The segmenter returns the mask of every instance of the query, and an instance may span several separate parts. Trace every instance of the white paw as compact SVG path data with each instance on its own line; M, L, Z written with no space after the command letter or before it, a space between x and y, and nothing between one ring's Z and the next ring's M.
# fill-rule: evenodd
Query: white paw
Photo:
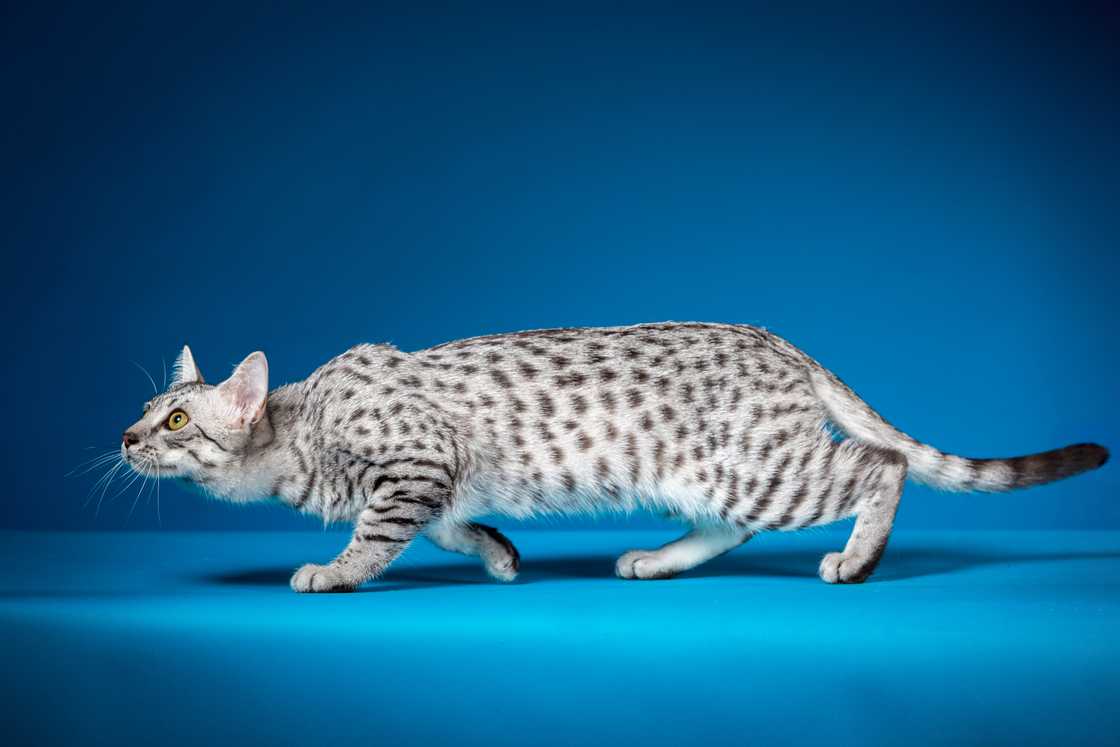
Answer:
M484 560L486 569L489 575L497 580L505 582L511 582L515 580L518 574L519 566L519 559L517 556L508 554L504 553L487 556Z
M873 569L867 559L861 556L847 554L839 552L835 552L824 555L819 567L819 575L822 580L828 583L860 583L868 577Z
M330 566L307 564L297 570L291 578L290 585L294 591L303 593L312 592L334 592L351 591L356 586L343 576L337 569Z
M491 527L478 524L474 527L482 531L484 539L480 547L480 554L488 574L496 580L507 582L515 580L519 571L520 557L516 548L505 535Z
M622 555L616 563L616 575L625 579L635 579L648 580L669 578L675 575L676 570L665 565L658 557L656 551L638 550L632 550Z

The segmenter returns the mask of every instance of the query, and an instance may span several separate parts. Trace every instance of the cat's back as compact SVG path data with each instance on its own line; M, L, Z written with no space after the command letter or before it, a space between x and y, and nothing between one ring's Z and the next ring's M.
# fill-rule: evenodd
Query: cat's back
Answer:
M497 414L506 415L506 426L563 418L562 427L571 431L585 416L615 416L620 423L632 420L647 426L657 413L666 422L721 414L764 400L809 393L805 355L784 340L760 328L742 325L670 322L619 327L546 329L470 338L442 344L401 358L399 371L391 385L403 391L421 391L452 408L466 411L489 429L498 430Z
M590 368L637 372L647 369L648 374L663 373L685 377L690 371L700 373L732 365L744 376L749 360L789 361L800 353L784 340L761 328L745 325L686 322L665 322L616 327L554 328L488 335L447 342L413 354L424 367L471 374L483 369L500 371L513 365L525 380L539 383L538 376L560 378L556 386L565 386L564 376L581 383L578 371ZM638 383L646 381L638 372ZM501 376L492 376L499 385Z
M404 404L468 414L471 421L497 429L496 415L506 415L506 424L518 425L518 420L564 417L566 429L586 415L618 414L621 420L642 420L658 411L666 421L717 414L757 402L808 393L807 356L781 338L761 328L744 325L668 322L618 327L544 329L466 338L407 354L388 344L360 344L329 360L302 382L303 411L312 416L337 409L349 416L354 408L378 406L399 415Z
M753 426L767 421L783 428L797 419L809 426L821 416L805 370L806 357L782 339L756 327L695 323L666 323L607 328L546 329L457 340L409 355L408 374L396 377L397 384L434 398L455 417L462 435L478 455L480 471L488 475L480 494L502 493L537 505L546 500L561 509L580 505L581 496L605 492L628 506L636 496L677 491L710 493L723 475L715 472L744 442Z

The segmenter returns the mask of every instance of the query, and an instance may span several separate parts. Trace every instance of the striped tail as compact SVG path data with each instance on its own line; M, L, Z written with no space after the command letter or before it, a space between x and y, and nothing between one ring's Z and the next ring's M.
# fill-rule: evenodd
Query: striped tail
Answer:
M929 445L921 443L890 425L832 373L813 364L810 369L812 385L834 424L855 440L902 453L908 459L909 475L920 481L945 490L999 492L1048 483L1100 467L1109 459L1108 449L1096 444L1078 444L1031 455L999 459L972 459L943 453Z

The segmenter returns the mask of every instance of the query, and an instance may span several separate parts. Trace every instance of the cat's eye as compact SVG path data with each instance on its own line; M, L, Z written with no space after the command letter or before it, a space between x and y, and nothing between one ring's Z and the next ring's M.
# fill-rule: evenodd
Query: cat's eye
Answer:
M177 410L172 412L166 423L167 428L173 431L181 429L189 422L189 418L185 412L181 410Z

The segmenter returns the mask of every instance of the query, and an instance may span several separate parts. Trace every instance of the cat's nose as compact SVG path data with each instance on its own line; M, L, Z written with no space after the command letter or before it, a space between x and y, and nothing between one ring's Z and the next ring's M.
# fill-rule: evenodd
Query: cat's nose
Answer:
M122 442L126 449L140 442L140 440L138 435L130 431L127 431L123 433Z

